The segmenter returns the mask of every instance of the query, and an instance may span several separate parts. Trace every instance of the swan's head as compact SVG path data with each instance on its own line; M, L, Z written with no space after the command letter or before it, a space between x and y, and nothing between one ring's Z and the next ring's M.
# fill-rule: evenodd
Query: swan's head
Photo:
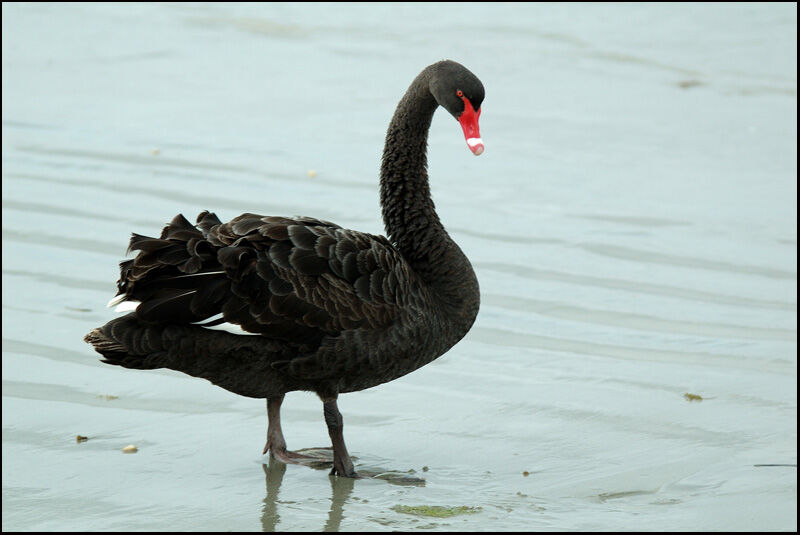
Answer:
M459 121L469 148L476 156L483 153L484 147L480 134L478 121L481 111L481 105L485 96L483 84L473 73L458 63L448 60L444 60L431 66L430 90L437 102Z

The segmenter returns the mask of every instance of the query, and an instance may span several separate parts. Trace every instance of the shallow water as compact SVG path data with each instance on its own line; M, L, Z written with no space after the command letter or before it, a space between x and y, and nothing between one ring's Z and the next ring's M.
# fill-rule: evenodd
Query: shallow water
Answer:
M3 379L2 520L3 530L796 530L797 476L797 194L796 5L506 5L462 5L57 5L3 4L2 186ZM377 479L345 480L303 466L264 465L265 413L263 402L236 396L200 380L167 371L137 372L102 365L81 337L112 317L108 302L130 232L153 234L177 212L192 217L209 208L225 220L246 211L277 215L311 215L365 231L382 234L376 178L385 130L398 99L421 68L444 57L462 62L482 79L487 92L480 123L487 151L478 159L470 155L457 124L440 110L431 129L429 166L435 202L445 225L474 263L482 288L482 310L470 334L443 358L395 382L340 398L348 446L359 468L425 478L424 486ZM320 403L311 393L291 393L284 404L284 428L290 448L329 445ZM444 518L408 514L409 506L472 507L471 513Z

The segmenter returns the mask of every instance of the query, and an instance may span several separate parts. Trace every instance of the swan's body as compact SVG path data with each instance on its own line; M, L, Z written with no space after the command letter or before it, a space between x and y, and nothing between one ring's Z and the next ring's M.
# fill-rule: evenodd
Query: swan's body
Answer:
M434 111L441 104L461 122L470 149L477 155L484 151L477 126L484 89L474 74L455 62L443 61L423 69L401 100L387 133L381 171L381 201L388 238L340 228L335 224L310 218L286 218L244 214L224 224L212 213L202 212L193 226L182 215L176 216L157 239L134 234L129 249L141 251L134 259L122 262L117 303L140 302L132 312L90 332L86 338L108 363L136 369L169 368L202 378L239 395L267 399L269 422L267 449L284 462L300 457L287 451L280 427L279 409L285 392L301 390L315 391L324 402L325 414L334 449L334 474L356 476L342 437L342 421L336 405L337 394L365 389L403 376L440 356L461 339L472 326L479 308L478 282L467 258L444 230L431 202L426 169L427 134ZM236 327L242 334L220 332L219 327Z

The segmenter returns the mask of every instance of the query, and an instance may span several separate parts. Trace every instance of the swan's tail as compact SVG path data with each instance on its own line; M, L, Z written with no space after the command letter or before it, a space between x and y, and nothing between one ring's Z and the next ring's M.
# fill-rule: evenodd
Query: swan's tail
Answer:
M175 324L168 325L148 324L138 320L135 313L129 313L89 332L84 338L102 357L102 362L127 368L144 370L166 368L206 379L223 388L240 395L257 398L272 397L291 390L310 389L307 385L283 374L271 364L285 361L303 353L304 348L296 345L259 336L240 336L224 332L208 330L198 326Z
M134 312L125 316L113 320L104 325L93 330L84 337L84 341L92 345L95 350L103 356L102 362L134 369L152 369L164 367L169 367L163 341L154 328L139 324Z

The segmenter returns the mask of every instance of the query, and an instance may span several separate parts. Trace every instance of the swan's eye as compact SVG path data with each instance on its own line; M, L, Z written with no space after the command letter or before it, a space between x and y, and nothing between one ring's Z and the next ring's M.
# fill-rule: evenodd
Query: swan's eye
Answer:
M459 90L457 90L457 96L459 97L463 97L463 91Z

